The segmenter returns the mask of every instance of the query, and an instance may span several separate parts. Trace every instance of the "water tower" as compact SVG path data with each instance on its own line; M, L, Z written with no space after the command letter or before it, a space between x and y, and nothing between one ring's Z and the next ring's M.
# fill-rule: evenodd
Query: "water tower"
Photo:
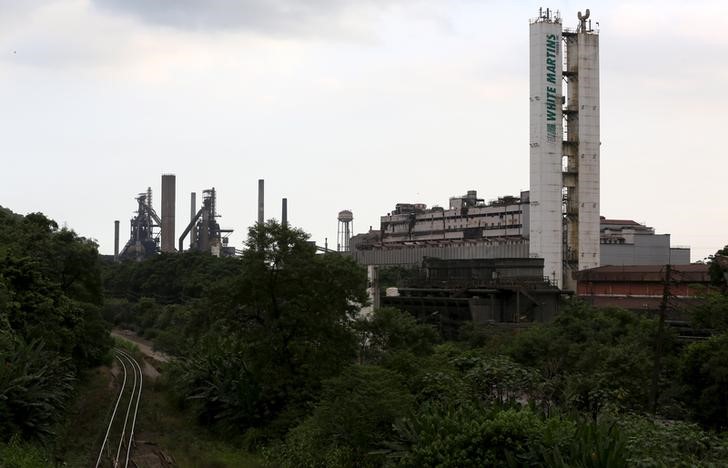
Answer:
M337 243L337 251L350 251L350 243L351 233L353 229L353 213L348 210L339 211L338 218Z

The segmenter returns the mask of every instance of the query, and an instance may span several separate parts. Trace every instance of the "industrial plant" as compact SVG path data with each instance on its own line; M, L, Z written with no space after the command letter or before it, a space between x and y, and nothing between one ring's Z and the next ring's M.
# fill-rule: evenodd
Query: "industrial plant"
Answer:
M125 246L119 252L119 220L115 221L114 261L134 260L140 261L161 253L191 251L207 253L216 256L235 256L241 252L229 243L229 236L235 230L221 228L217 220L221 216L217 210L217 190L213 187L202 191L202 203L198 210L197 205L197 192L190 192L190 220L178 239L175 238L176 186L176 176L172 174L163 174L161 180L162 194L161 209L162 217L158 216L152 204L152 187L137 196L137 209L134 216L130 219L130 236ZM264 179L258 179L258 223L264 223ZM282 198L281 225L287 225L287 198ZM189 235L188 246L185 250L185 242ZM352 237L347 230L346 239Z
M157 214L152 205L152 189L148 188L146 193L140 194L137 198L138 209L130 221L130 237L123 249L119 253L119 221L115 221L115 260L143 260L161 252L168 253L184 251L184 242L189 234L189 250L209 253L215 256L233 256L236 252L234 247L228 245L228 236L234 231L230 229L222 229L217 221L220 216L217 211L217 196L215 188L203 190L202 206L197 211L196 204L196 192L191 193L190 221L178 240L178 249L175 249L176 175L164 174L161 181L162 190L161 219Z
M689 265L690 248L670 245L670 234L656 234L654 229L632 220L604 218L600 211L600 119L599 32L593 28L590 10L577 14L575 28L564 27L560 12L542 8L529 23L530 117L529 162L530 190L485 201L475 189L449 199L445 207L414 203L396 203L392 211L381 216L379 228L354 236L353 211L346 209L338 212L336 250L328 250L328 240L320 252L349 255L368 268L374 307L385 304L406 308L421 317L432 309L452 311L451 319L467 317L474 320L499 321L546 320L556 312L559 296L587 290L578 286L576 281L603 277L591 272L603 265L626 267L637 265ZM137 210L130 222L130 238L122 250L118 252L118 220L116 224L115 258L139 260L161 252L182 252L189 236L188 250L223 256L237 255L235 247L227 243L232 230L219 228L216 188L202 191L202 207L196 208L196 193L191 194L190 221L175 244L175 175L162 175L161 219L153 209L151 188L137 197ZM427 277L398 293L379 298L378 268L386 266L421 267ZM258 223L263 223L264 180L258 180ZM287 199L283 198L281 223L287 224Z
M577 15L578 24L572 29L564 27L559 12L541 9L537 17L530 21L530 189L515 196L504 196L487 202L471 189L464 195L450 198L447 208L416 203L397 203L393 211L381 217L380 228L351 238L352 254L361 262L368 265L415 265L430 257L450 259L543 258L545 278L562 290L575 291L578 271L605 265L654 264L686 264L690 262L690 250L686 247L671 247L669 235L657 235L653 229L631 220L613 220L600 216L599 33L592 26L589 9Z

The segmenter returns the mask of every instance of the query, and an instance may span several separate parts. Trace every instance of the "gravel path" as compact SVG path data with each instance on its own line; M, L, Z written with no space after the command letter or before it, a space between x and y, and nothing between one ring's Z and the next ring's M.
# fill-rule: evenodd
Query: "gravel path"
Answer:
M134 343L138 346L142 354L157 361L165 363L170 361L170 357L164 353L154 350L152 342L136 335L136 333L130 330L118 329L113 329L110 335L125 339Z

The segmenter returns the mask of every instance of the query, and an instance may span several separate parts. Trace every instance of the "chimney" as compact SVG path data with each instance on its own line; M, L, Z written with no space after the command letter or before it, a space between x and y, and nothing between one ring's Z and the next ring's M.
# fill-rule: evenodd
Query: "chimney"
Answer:
M259 179L258 182L258 223L262 225L265 221L264 216L264 179Z
M164 174L162 177L162 191L161 214L161 252L175 252L175 213L176 179L175 175L171 174Z
M114 261L117 262L119 261L119 233L120 221L115 219L114 224L115 225L114 232Z
M281 224L283 227L287 227L288 222L287 217L287 198L282 198L282 211Z

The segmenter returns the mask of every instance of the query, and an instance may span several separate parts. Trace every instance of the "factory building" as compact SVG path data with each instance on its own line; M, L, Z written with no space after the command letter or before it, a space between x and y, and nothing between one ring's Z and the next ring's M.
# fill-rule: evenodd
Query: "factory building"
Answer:
M528 232L528 210L523 210L521 206L528 203L528 192L522 192L520 198L509 196L487 203L477 197L477 191L470 190L463 197L450 197L448 209L435 206L429 209L423 204L398 203L393 212L381 217L382 242L386 244L409 241L451 241L493 239L498 240L519 239L524 237L524 232Z
M598 307L618 307L630 310L652 313L658 312L666 298L667 318L670 322L688 324L691 318L688 309L704 301L704 293L712 289L708 265L703 264L690 264L686 265L669 265L651 265L603 266L578 272L578 295L584 301Z
M427 257L447 259L539 258L532 254L530 242L533 205L528 191L521 192L519 197L504 196L488 202L478 197L477 191L469 190L466 195L450 198L448 210L436 206L431 208L421 203L398 203L393 211L380 218L380 229L355 236L350 241L352 255L360 262L367 265L419 265ZM654 229L631 220L617 220L600 217L599 234L600 254L599 263L603 265L663 265L669 263L680 265L690 263L690 247L671 247L669 234L656 234ZM558 284L558 278L545 268L544 273L554 284Z
M478 324L501 323L517 324L550 321L557 312L561 290L543 279L543 258L517 258L450 260L428 258L423 261L424 278L419 279L410 287L396 288L396 294L389 294L381 298L381 305L398 308L409 312L422 322L430 323L438 327L445 336L455 335L459 323L470 321Z
M685 265L690 264L690 248L685 246L671 246L670 234L656 234L654 228L649 227L632 220L626 220L606 219L602 217L600 221L600 231L601 265L664 265L668 264L677 265Z
M558 12L543 8L529 24L530 116L530 190L521 192L519 196L506 196L487 202L472 190L463 196L451 198L446 208L415 203L398 203L393 211L381 217L380 229L351 238L352 256L365 265L420 265L427 256L449 260L466 259L543 258L543 276L563 290L576 292L577 272L605 265L657 265L690 263L690 249L686 247L671 247L669 234L656 234L653 228L632 221L607 219L600 216L600 109L599 86L599 34L592 28L589 9L577 15L578 23L575 29L565 28Z

